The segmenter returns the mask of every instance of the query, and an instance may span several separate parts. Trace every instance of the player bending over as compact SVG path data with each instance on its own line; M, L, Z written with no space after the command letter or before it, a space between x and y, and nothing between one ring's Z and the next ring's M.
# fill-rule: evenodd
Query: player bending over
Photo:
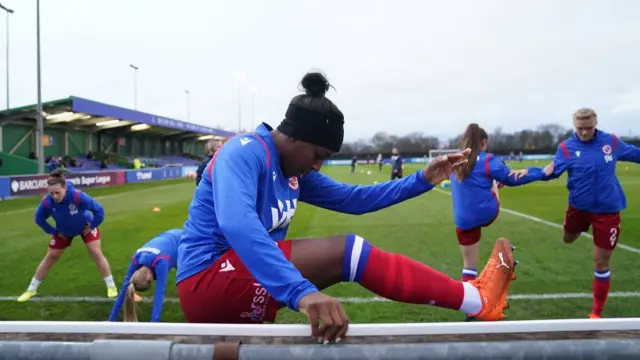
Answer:
M478 258L478 243L481 237L481 228L486 227L493 223L497 217L500 209L498 194L498 184L509 186L519 186L548 177L553 171L553 163L543 169L535 168L530 168L522 170L512 170L493 154L487 153L488 135L478 124L472 123L466 129L461 140L461 148L470 148L469 161L451 174L451 185L454 219L458 241L462 252L463 262L462 281L474 280L477 276Z
M502 320L507 288L512 278L515 264L508 239L498 240L486 268L475 281L463 283L403 255L389 253L373 246L366 240L354 234L286 241L287 231L299 201L346 214L363 214L380 210L427 192L447 178L452 170L464 164L469 151L440 157L425 168L399 180L368 186L340 184L319 172L324 160L340 150L343 140L343 114L325 95L330 85L321 73L308 73L301 81L306 93L292 99L282 122L276 130L264 123L253 133L234 137L221 148L207 168L193 198L178 250L177 286L180 302L187 321L193 323L251 323L274 322L278 308L285 307L306 313L310 321L313 336L326 342L343 338L348 330L348 318L340 301L319 291L344 281L358 283L376 294L395 301L436 306L460 311L482 320Z
M620 233L620 211L626 208L626 197L616 175L616 161L626 161L640 163L640 149L621 140L614 135L597 129L597 115L593 109L584 108L576 111L573 115L574 135L559 144L554 160L555 168L552 178L558 178L563 172L568 171L567 186L569 196L563 231L563 241L568 244L573 242L584 232L593 227L594 258L593 305L589 318L600 318L607 299L611 280L610 261L611 255L617 244Z
M27 290L18 298L17 302L25 302L35 295L40 284L74 238L80 235L103 277L107 287L107 297L113 298L119 295L113 279L108 261L101 250L100 233L98 226L104 221L104 207L88 195L74 188L68 188L64 177L60 174L53 175L47 181L49 194L45 195L35 213L35 223L42 228L44 232L52 236L47 253L37 268L34 276ZM55 228L46 220L52 216L55 222Z
M152 280L156 279L156 287L153 299L154 303L150 322L160 322L168 272L176 267L178 242L183 233L181 229L172 229L157 236L138 249L133 256L120 293L109 316L109 321L117 321L119 313L124 303L124 314L123 318L125 322L138 322L135 304L136 291L146 291L151 285Z

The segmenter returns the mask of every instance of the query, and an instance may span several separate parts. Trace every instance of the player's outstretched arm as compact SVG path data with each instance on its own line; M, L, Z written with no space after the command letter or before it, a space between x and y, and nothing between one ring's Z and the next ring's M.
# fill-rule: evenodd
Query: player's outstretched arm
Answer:
M52 226L52 225L48 223L47 219L50 217L51 213L49 205L46 202L46 196L40 203L36 211L34 218L35 223L47 234L53 235L57 233L57 229Z
M428 164L426 168L418 171L403 179L384 182L379 184L367 186L340 183L319 172L312 172L306 175L301 179L300 190L300 201L331 210L343 213L358 215L376 211L394 205L422 194L430 190L436 185L449 177L450 173L458 166L462 166L467 162L466 158L471 150L467 149L462 154L452 154L447 157L440 157Z
M126 294L126 290L130 284L130 280L132 276L136 269L134 262L134 258L132 258L126 275L124 279L122 287L115 302L109 317L108 321L113 322L117 321L120 311L123 305Z
M528 168L523 171L513 171L504 163L500 160L494 157L492 157L489 162L489 175L495 180L506 186L511 186L511 187L524 185L536 181L544 179L547 175L542 168L538 168L532 167Z
M391 206L425 193L435 187L426 181L423 174L424 170L420 170L402 179L366 186L345 184L338 182L319 172L312 172L303 176L300 183L300 200L315 206L343 213L358 215L377 211Z
M265 149L256 141L241 147L228 144L218 152L216 161L211 170L211 181L216 219L225 238L252 275L276 300L282 302L291 309L298 311L298 303L303 296L319 290L303 276L285 256L268 234L257 213L258 180L261 173L268 171Z
M564 142L563 142L558 145L556 153L553 160L554 169L553 173L549 176L542 179L544 181L555 179L559 178L564 172L570 168L572 161L571 155Z
M640 148L634 145L628 144L621 140L622 139L617 139L618 145L618 159L621 161L640 163Z
M82 192L79 198L81 209L85 210L89 210L93 215L93 219L90 224L91 228L94 229L98 227L104 221L105 214L103 206L96 201L86 193Z
M160 322L164 299L166 289L167 277L168 273L170 269L169 262L164 257L156 262L154 269L154 271L156 278L155 290L153 302L153 306L151 318L151 322Z

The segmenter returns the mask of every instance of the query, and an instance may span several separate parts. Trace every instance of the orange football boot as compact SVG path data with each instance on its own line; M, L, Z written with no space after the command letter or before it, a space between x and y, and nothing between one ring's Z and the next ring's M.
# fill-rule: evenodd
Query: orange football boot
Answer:
M468 282L478 289L482 300L483 306L480 312L473 314L468 314L469 318L484 321L497 321L505 318L503 311L508 308L508 304L506 300L511 281L515 280L515 275L514 271L517 263L513 256L514 248L506 238L500 238L496 242L492 253L485 267L480 274L477 279Z

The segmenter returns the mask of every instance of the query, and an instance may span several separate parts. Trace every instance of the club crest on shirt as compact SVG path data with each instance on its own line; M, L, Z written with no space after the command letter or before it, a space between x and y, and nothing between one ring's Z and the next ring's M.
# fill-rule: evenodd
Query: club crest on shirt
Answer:
M612 150L610 145L607 144L603 146L602 150L605 155L610 155Z
M297 190L299 189L299 185L297 177L291 177L289 180L289 187L293 190Z
M78 211L75 205L74 204L70 204L69 207L69 211L70 215L74 215L78 213Z

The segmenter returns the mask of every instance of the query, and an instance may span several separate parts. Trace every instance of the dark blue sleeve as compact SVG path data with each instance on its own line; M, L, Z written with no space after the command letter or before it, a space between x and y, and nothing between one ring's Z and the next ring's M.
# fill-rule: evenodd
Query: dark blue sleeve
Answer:
M49 224L47 220L51 214L50 208L44 204L44 198L40 203L36 211L34 219L35 223L46 233L52 235L56 234L57 232L56 228Z
M91 228L94 229L96 228L103 222L105 214L104 213L104 209L101 204L100 204L87 194L82 192L79 199L80 204L80 208L84 210L89 210L93 215L93 219L90 224Z
M554 172L548 177L542 180L549 180L558 178L567 170L568 170L571 165L572 161L570 154L565 145L564 147L562 142L558 147L555 155L553 160L554 166Z
M195 182L196 182L196 186L200 183L204 171L209 162L212 158L211 156L208 156L206 159L201 162L200 163L197 169L196 173L196 177Z
M640 163L640 149L636 146L629 144L625 143L625 142L618 138L617 140L618 154L618 159L621 161Z
M312 172L306 175L301 179L299 200L319 207L343 213L359 215L383 209L425 193L433 188L424 178L422 169L413 174L400 180L388 181L379 184L366 186L340 183L319 172Z
M300 299L307 294L318 291L316 287L304 277L285 256L268 234L257 213L257 198L260 174L268 170L266 163L266 151L258 141L253 141L241 147L239 142L228 144L219 150L212 172L213 199L215 206L215 215L222 233L229 244L252 275L276 300L285 303L287 307L297 311Z
M134 263L134 259L132 258L120 292L119 293L111 312L110 316L108 321L114 322L117 321L119 314L123 304L127 289L130 284L130 280L137 267Z
M532 182L541 180L546 177L546 176L542 169L532 167L528 168L528 174L516 180L514 175L509 176L510 168L503 162L497 158L493 157L489 161L489 170L491 178L506 186L521 186Z
M156 262L154 267L154 271L156 278L155 291L154 296L154 300L151 318L151 322L159 322L161 318L162 309L163 305L166 287L168 272L169 274L170 267L166 259L161 259Z

